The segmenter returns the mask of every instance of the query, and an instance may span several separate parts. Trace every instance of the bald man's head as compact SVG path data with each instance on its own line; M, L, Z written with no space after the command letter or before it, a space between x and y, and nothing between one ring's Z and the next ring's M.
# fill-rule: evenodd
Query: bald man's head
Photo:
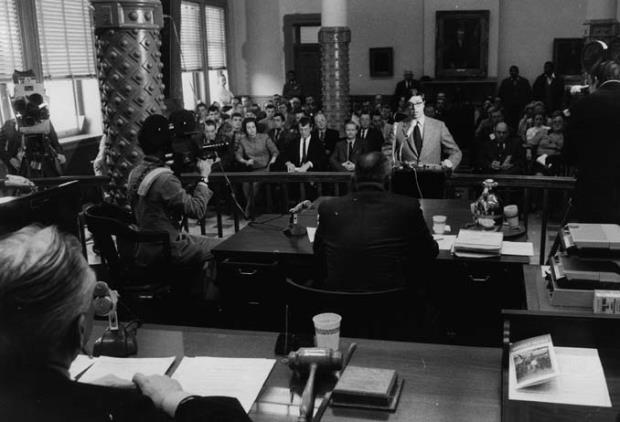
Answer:
M361 155L357 160L355 170L355 178L358 183L369 182L384 183L391 170L389 161L385 155L380 152L371 152Z
M509 133L509 129L507 124L504 122L500 122L495 125L495 129L494 131L497 143L498 142L505 142L508 137Z

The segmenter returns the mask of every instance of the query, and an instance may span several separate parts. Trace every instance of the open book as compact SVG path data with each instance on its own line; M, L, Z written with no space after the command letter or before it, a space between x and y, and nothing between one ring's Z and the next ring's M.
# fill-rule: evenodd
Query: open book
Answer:
M556 356L551 336L549 334L531 338L513 343L510 350L509 359L509 364L514 370L516 378L516 387L517 389L547 382L557 376L559 372Z

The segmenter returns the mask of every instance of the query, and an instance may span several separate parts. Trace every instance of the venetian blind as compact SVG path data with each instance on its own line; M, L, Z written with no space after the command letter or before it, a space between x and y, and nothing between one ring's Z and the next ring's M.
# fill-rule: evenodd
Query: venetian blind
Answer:
M21 34L19 26L15 0L0 0L0 81L11 79L14 70L23 70L23 55L21 39Z
M224 9L220 7L206 6L205 9L206 18L207 40L208 66L210 70L215 70L226 69L226 45L225 22L225 13Z
M195 71L203 69L203 50L200 11L200 4L188 1L183 1L181 7L181 50L182 54L181 61L183 71Z
M35 0L39 40L44 77L54 79L77 77L86 77L95 76L94 45L89 0Z

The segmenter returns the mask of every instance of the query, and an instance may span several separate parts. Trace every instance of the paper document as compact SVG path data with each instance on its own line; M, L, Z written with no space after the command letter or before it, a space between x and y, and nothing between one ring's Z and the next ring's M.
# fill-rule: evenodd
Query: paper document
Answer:
M74 379L92 365L99 359L85 355L79 354L72 363L69 369L70 377L72 379Z
M532 242L519 242L504 241L502 242L501 255L527 256L534 256L534 250Z
M436 234L432 237L437 241L439 248L439 250L451 250L453 245L456 238L456 235L438 235Z
M219 358L214 357L184 357L172 377L180 382L184 390L192 394L206 396L225 396L237 398L246 412L249 412L269 375L275 363L274 359Z
M307 227L307 232L310 243L313 243L314 241L317 228L311 227Z
M520 389L516 389L516 381L515 368L511 359L509 365L509 400L515 400L602 407L611 407L611 402L602 366L597 349L585 348L555 347L555 351L559 369L559 375L555 378L546 383Z
M136 373L141 373L145 375L164 375L173 363L176 357L156 358L115 358L102 356L93 364L78 381L85 383L91 383L109 374L130 382Z

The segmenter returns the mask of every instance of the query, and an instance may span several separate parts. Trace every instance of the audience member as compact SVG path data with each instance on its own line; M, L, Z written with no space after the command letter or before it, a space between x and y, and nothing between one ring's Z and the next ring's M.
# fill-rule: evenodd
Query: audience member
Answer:
M462 154L449 131L443 122L431 118L425 117L423 112L425 104L424 95L415 95L410 100L409 114L408 119L395 125L395 140L393 146L392 156L396 165L407 164L422 165L427 164L440 165L444 168L455 169L461 161ZM448 155L447 159L441 160L442 155Z
M384 141L382 133L371 125L371 120L370 111L363 110L360 115L359 123L360 121L359 138L365 142L368 152L373 151L381 151Z
M356 190L346 196L330 199L320 203L318 211L320 221L313 246L322 280L317 283L323 288L346 291L374 291L406 286L418 288L429 275L427 266L438 254L438 247L427 227L417 199L385 192L385 184L391 172L389 160L380 152L371 152L358 158L355 168L355 178Z
M279 151L283 151L287 148L288 144L288 140L285 133L286 131L284 120L284 116L279 112L274 114L273 121L273 128L268 133L271 139L278 149Z
M217 88L213 94L212 93L212 98L216 101L221 105L229 105L233 102L234 94L228 89L227 84L227 78L223 73L218 76L218 81L219 83Z
M617 139L620 132L620 63L613 61L603 61L591 73L592 82L591 86L592 94L577 101L571 110L566 135L567 158L570 164L575 164L577 168L577 180L573 197L574 209L573 218L585 223L609 223L620 224L620 143Z
M351 172L355 170L355 163L358 157L368 152L369 152L368 144L358 136L358 127L353 121L348 121L345 125L345 138L338 141L330 157L330 162L331 170L340 172L347 171Z
M285 150L283 159L288 172L296 172L321 171L325 169L327 160L324 148L321 142L316 136L312 136L312 127L311 120L307 117L302 117L298 123L299 135L300 136L290 141L287 149Z
M275 127L274 118L275 112L275 106L270 103L265 106L265 117L258 122L260 128L261 133L267 133Z
M535 102L531 102L526 105L523 111L522 116L519 122L517 129L517 135L524 143L526 140L526 135L527 129L529 129L533 124L534 106Z
M414 79L414 74L412 70L405 70L403 76L403 80L399 81L396 86L393 95L394 107L398 110L398 101L400 101L401 97L404 98L404 103L406 103L413 94L421 91L421 87L420 82Z
M166 376L135 374L130 385L105 386L92 383L80 383L71 379L69 370L72 362L80 352L84 350L91 336L95 309L92 302L97 278L83 256L78 239L62 234L54 227L43 228L28 226L0 241L0 375L3 381L0 385L0 419L6 421L36 422L41 421L71 422L112 420L117 422L148 421L201 421L208 420L251 421L239 403L235 398L194 396L183 390L177 381Z
M517 164L519 156L519 152L520 144L519 140L511 136L508 125L504 122L497 122L495 129L489 142L485 145L483 158L481 161L482 172L489 173L516 174L521 171Z
M393 130L393 126L385 121L381 112L377 111L372 113L372 126L382 134L384 141L384 148L385 144L389 144L391 148Z
M533 126L529 128L526 132L526 142L524 146L526 149L526 158L528 162L532 160L535 156L536 151L541 140L547 134L550 128L544 124L546 119L543 113L535 113L533 120Z
M483 156L486 152L491 138L493 137L494 129L498 123L505 121L503 111L499 109L492 108L488 111L489 117L481 122L475 133L474 143L472 144L470 153L474 159L473 166L476 171L481 170Z
M290 99L294 97L303 97L303 91L302 87L296 79L296 72L291 70L287 72L286 81L283 87L283 91L282 96L287 99Z
M321 142L325 150L327 156L330 156L333 151L335 146L339 139L339 134L337 130L331 129L327 127L327 119L325 115L319 112L314 118L315 123L315 127L313 132L316 136Z
M533 98L536 100L542 101L549 112L562 109L564 104L564 87L565 83L562 77L554 73L554 63L549 61L544 64L544 73L537 77L533 85Z
M505 109L505 115L506 121L511 128L517 128L520 115L526 104L530 101L532 93L529 81L519 75L519 68L513 64L509 70L510 76L502 81L498 91L498 95L501 99Z
M551 126L550 130L540 139L536 152L536 160L534 164L534 173L544 175L558 175L563 165L563 161L561 157L564 144L564 117L561 111L557 111L552 114Z

